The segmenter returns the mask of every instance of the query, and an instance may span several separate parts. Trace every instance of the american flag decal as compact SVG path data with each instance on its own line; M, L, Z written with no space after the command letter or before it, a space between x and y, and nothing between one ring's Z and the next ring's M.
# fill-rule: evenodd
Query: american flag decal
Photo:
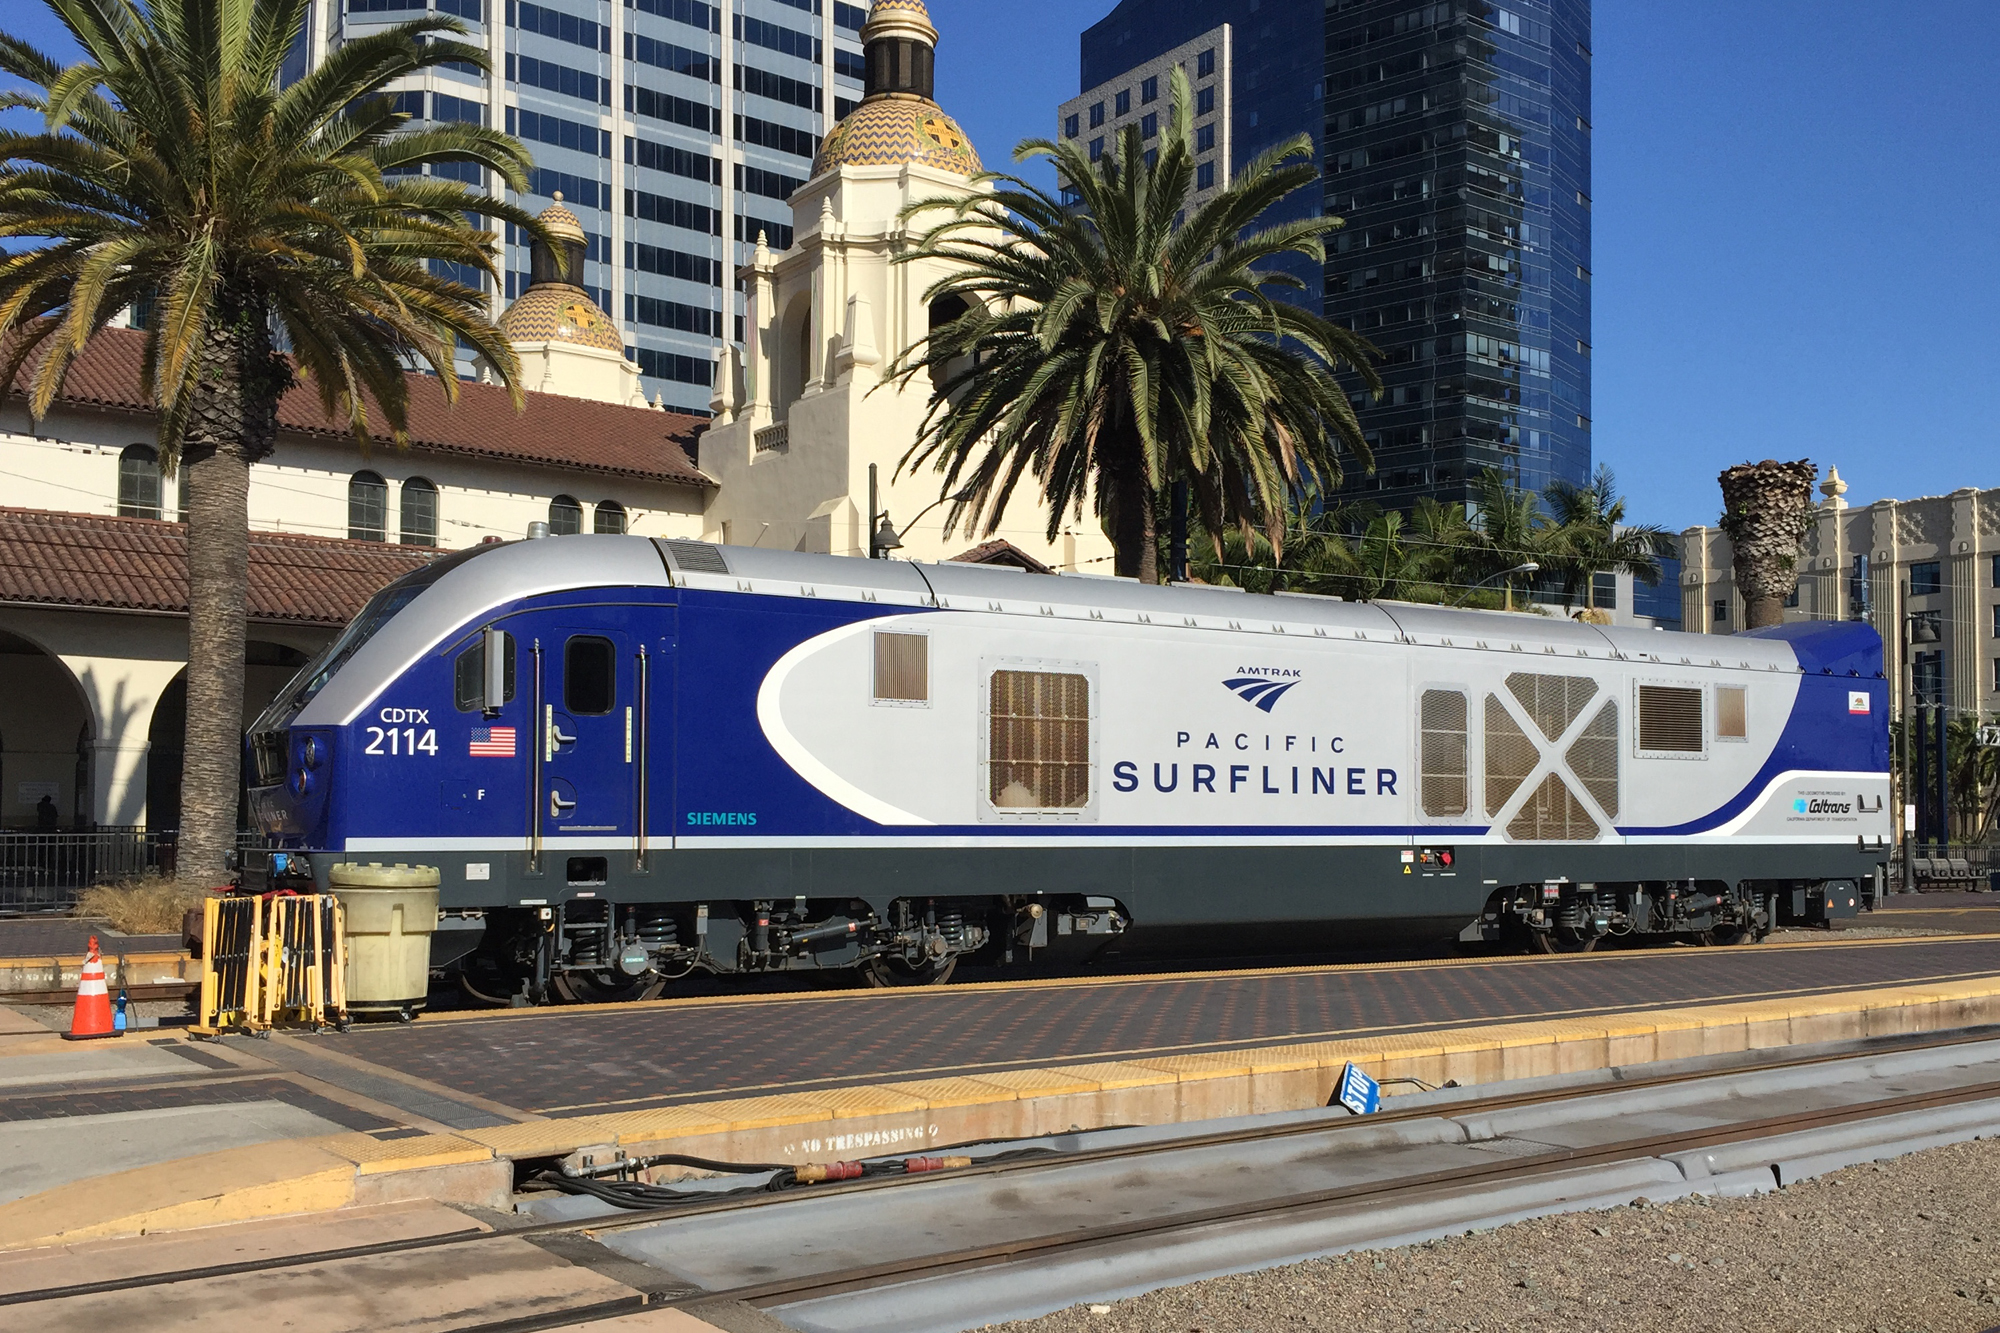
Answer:
M468 753L474 757L514 757L516 753L516 729L512 727L478 727L471 729Z

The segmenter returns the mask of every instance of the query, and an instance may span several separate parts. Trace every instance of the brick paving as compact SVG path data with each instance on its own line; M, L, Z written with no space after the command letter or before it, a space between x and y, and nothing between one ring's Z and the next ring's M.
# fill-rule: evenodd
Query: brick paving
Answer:
M520 1110L562 1116L808 1086L829 1086L1056 1063L1230 1049L1235 1046L1537 1018L1590 1015L1757 997L1794 996L2000 972L2000 940L1965 940L1805 948L1665 949L1546 960L1472 960L1448 964L1125 979L1100 983L775 997L756 1003L714 1003L559 1010L370 1028L322 1038L333 1050Z

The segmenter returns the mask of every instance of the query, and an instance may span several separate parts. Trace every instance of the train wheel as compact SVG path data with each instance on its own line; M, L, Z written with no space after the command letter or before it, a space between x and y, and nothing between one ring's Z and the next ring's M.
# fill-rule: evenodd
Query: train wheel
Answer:
M1547 930L1529 930L1530 946L1533 951L1544 954L1579 954L1593 951L1598 943L1600 936L1579 931L1569 927L1558 926Z
M572 1003L616 1003L648 1000L657 997L664 988L666 981L656 976L628 978L615 974L596 974L565 972L551 977L551 988L563 999Z
M864 961L857 970L865 985L876 988L898 988L945 984L955 969L957 958L954 956L940 963L932 962L914 965L900 958L873 958Z
M1706 932L1698 932L1698 935L1707 936L1701 942L1718 946L1731 946L1757 942L1762 936L1753 926L1740 923L1727 923L1718 925Z

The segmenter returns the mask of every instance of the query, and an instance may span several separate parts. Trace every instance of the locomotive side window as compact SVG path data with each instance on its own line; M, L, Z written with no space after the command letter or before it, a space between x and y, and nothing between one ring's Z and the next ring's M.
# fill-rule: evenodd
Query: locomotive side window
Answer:
M1084 674L998 669L990 677L988 797L998 809L1033 810L1083 809L1090 801L1089 680Z
M575 716L609 714L614 708L616 659L614 646L610 640L594 636L573 636L566 642L564 666L564 709Z
M1703 690L1699 687L1641 684L1638 688L1638 749L1643 752L1701 755L1704 750Z
M486 640L483 634L454 660L454 703L459 711L480 711L484 706L484 693ZM516 670L513 635L502 632L501 638L504 645L502 652L504 679L503 702L510 702L515 696Z
M1465 694L1454 690L1425 690L1421 698L1421 795L1424 814L1434 817L1462 816L1468 808L1468 709Z
M1716 738L1722 740L1747 740L1747 721L1746 688L1741 686L1718 686L1715 691L1716 697Z
M928 635L894 632L878 632L873 635L873 697L876 703L907 704L928 702Z

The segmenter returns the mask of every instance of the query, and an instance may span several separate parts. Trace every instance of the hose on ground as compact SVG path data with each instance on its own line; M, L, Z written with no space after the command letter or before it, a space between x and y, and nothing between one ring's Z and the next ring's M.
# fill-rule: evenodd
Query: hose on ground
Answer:
M729 1174L770 1174L766 1181L725 1189L685 1189L633 1180L605 1180L586 1175L543 1170L529 1180L566 1194L588 1196L623 1209L637 1210L705 1203L763 1193L776 1193L823 1183L883 1177L916 1175L1056 1153L1054 1149L1038 1147L1005 1151L977 1158L958 1156L919 1156L863 1162L809 1163L798 1166L723 1162L675 1154L626 1159L617 1165L620 1170L644 1169L654 1165L677 1165Z

